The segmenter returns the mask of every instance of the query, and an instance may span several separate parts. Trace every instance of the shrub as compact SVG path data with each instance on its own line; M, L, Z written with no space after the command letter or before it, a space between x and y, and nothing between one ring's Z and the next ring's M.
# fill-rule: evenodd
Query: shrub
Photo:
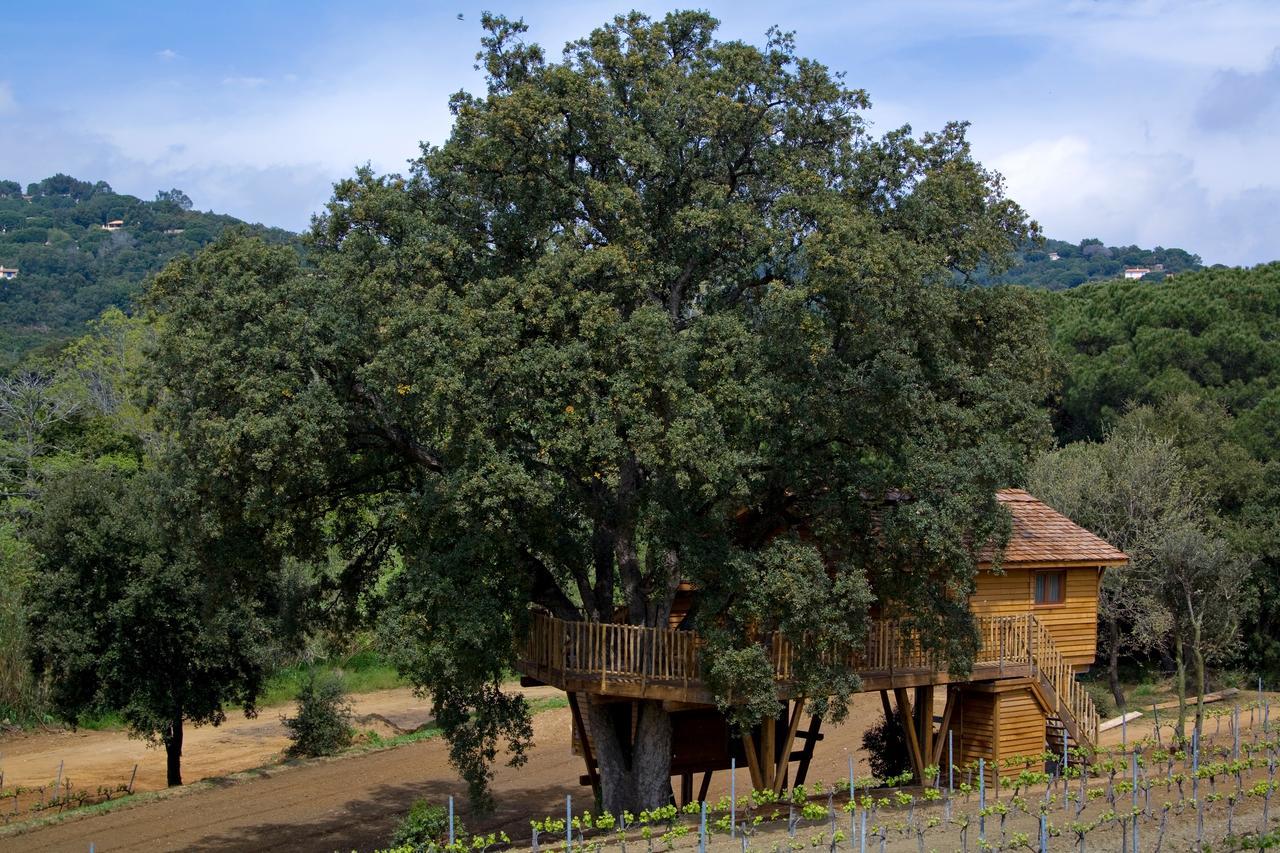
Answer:
M448 840L448 813L444 806L433 804L424 799L418 799L398 825L392 840L392 845L397 847L406 846L418 849L444 846ZM461 822L455 819L455 838L461 838L464 832Z
M299 690L297 717L281 717L293 743L286 752L293 757L305 756L309 757L333 754L350 745L354 733L350 722L351 708L346 699L344 686L340 677L332 674L317 676L312 672Z
M910 758L904 734L898 720L885 715L878 723L867 730L863 737L863 747L868 753L869 764L875 778L883 780L898 776L910 770Z

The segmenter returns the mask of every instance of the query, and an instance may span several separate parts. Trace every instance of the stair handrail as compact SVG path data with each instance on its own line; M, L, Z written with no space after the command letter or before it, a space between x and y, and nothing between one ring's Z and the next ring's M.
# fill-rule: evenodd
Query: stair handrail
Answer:
M1028 614L1028 660L1033 669L1051 687L1054 694L1053 699L1057 705L1055 712L1061 719L1064 703L1066 712L1070 714L1079 732L1089 739L1091 746L1097 744L1099 731L1100 717L1092 698L1076 678L1073 669L1058 649L1052 635L1035 614Z

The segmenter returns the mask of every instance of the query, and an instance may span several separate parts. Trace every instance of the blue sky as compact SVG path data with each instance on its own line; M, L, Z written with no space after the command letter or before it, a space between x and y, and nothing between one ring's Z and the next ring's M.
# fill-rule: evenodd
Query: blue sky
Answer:
M1168 0L931 0L763 3L739 1L700 3L722 20L722 35L758 42L772 23L796 32L800 51L847 73L848 83L869 90L874 106L868 117L881 132L907 122L920 131L951 119L969 119L977 157L1006 176L1009 191L1054 237L1074 241L1094 235L1111 244L1182 246L1214 263L1251 264L1280 258L1280 1ZM449 134L448 94L484 85L473 67L481 8L523 18L550 54L618 12L634 7L656 15L674 7L644 3L363 2L246 2L2 3L0 23L0 177L28 182L62 171L150 199L159 188L182 187L198 206L293 229L303 228L329 196L330 185L366 160L380 171L401 171L421 140L440 142Z

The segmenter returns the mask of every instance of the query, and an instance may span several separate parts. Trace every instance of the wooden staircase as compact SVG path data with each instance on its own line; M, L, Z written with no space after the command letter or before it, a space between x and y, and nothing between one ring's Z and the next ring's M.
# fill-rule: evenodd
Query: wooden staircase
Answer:
M1057 648L1050 633L1032 613L1029 619L1028 654L1032 668L1033 687L1040 702L1065 730L1076 745L1087 748L1095 748L1098 742L1100 718L1092 699L1083 686L1075 679L1073 670Z

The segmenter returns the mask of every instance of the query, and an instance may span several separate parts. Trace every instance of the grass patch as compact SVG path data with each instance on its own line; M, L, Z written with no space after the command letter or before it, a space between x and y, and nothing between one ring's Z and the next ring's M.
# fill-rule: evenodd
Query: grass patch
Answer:
M558 709L568 707L568 700L566 696L553 696L540 699L532 700L529 703L531 713L535 714L542 711Z
M310 672L320 674L332 673L342 677L345 690L348 694L358 694L406 686L408 682L399 676L394 667L384 661L374 652L364 651L348 657L321 661L311 664L295 664L281 669L268 678L258 702L263 708L295 701Z
M125 721L119 712L114 710L97 711L80 719L77 724L77 728L93 731L120 730L126 727Z

